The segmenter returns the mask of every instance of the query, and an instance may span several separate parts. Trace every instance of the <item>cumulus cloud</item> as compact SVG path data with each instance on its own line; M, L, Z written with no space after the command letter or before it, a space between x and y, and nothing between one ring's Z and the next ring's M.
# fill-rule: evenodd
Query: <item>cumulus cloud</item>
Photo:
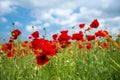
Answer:
M41 12L50 10L51 9L59 9L57 8L64 9L71 9L73 10L82 6L86 6L90 9L101 9L105 11L106 13L110 11L111 9L112 13L114 10L114 12L116 11L118 12L120 5L119 6L120 1L118 0L98 0L96 3L96 0L91 0L89 3L89 0L73 0L75 1L69 0L49 0L51 1L47 0L48 1L44 0L28 0L30 1L26 0L16 0L18 1L14 0L1 0L0 2L1 6L1 10L4 9L5 9L9 12L14 9L12 8L16 6L22 6L20 7L26 8L32 10L36 10L36 9L41 11Z
M95 9L91 9L89 10L88 8L84 7L79 7L81 8L77 11L79 12L74 12L74 10L70 9L58 9L60 8L56 9L50 9L49 12L48 10L46 14L46 12L42 12L38 11L36 14L36 10L34 13L37 20L33 22L36 23L37 23L41 21L45 21L49 23L50 25L53 24L58 24L59 25L68 27L73 26L79 23L84 21L85 22L100 16L102 12L99 10ZM92 15L94 16L91 16Z
M49 0L51 1L47 0L48 1L44 0L28 0L30 1L22 0L18 0L15 2L22 6L26 8L33 9L33 8L37 8L38 10L38 8L44 10L42 9L47 10L51 8L55 8L54 9L56 8L69 9L67 8L74 9L78 7L83 6L94 7L95 5L96 8L100 7L104 8L102 7L108 6L110 6L108 5L112 2L109 0L101 0L97 1L98 5L97 3L96 5L96 0L91 0L89 3L89 0L73 0L75 1L71 0ZM115 0L111 0L113 1Z
M115 32L117 33L119 32L120 22L119 24L120 18L120 4L119 6L120 0L97 0L97 3L96 0L90 0L92 1L86 0L28 0L1 0L0 3L0 10L2 10L0 14L0 16L6 15L6 14L14 12L18 6L22 7L26 9L30 10L30 16L34 18L35 19L28 23L31 25L29 25L27 24L25 29L27 30L25 31L31 32L33 31L32 26L33 24L34 26L34 30L38 30L43 29L40 27L50 27L55 24L60 25L62 29L67 28L69 29L69 27L78 25L80 23L84 23L88 24L85 26L89 26L90 22L94 19L96 18L100 21L100 25L101 24L99 28L102 29L106 29L107 25L112 34L113 33ZM2 22L8 21L4 18L0 20L4 21ZM18 23L16 24L20 26L20 23Z
M115 16L117 17L111 18L106 19L106 23L108 26L107 30L108 28L108 32L109 31L113 34L119 34L120 32L120 21L119 23L120 19L120 16Z
M5 23L8 21L5 17L1 17L0 20L0 22Z
M119 2L120 4L120 0L108 0L110 1L107 0L109 3L108 7L103 9L102 9L104 13L104 16L109 17L111 17L120 16L119 12L120 14L120 7L119 9L120 5ZM107 2L106 1L106 3L107 3Z
M16 7L15 8L14 4L12 0L0 0L0 16L10 13L15 11Z
M15 26L19 27L24 26L18 21L13 22L15 23Z
M40 27L31 25L27 25L26 28L27 32L33 33L31 32L35 31L39 31L40 29Z

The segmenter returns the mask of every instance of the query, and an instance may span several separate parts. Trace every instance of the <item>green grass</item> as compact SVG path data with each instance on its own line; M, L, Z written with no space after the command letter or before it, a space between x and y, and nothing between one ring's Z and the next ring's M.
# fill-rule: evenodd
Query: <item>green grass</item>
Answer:
M0 55L0 80L120 80L120 50L119 50L114 46L110 46L106 49L104 49L100 47L96 47L90 50L85 49L87 48L80 49L79 50L75 43L73 43L70 47L65 49L61 49L56 55L55 57L51 57L49 63L41 67L36 64L35 59L35 55L32 54L30 50L30 52L28 56L17 56L19 57L9 59L5 57L5 54L1 52Z

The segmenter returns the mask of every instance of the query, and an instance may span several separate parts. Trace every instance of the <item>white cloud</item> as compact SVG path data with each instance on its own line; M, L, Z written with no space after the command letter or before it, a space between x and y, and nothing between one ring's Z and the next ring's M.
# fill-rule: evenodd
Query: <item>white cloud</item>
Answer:
M67 17L73 12L72 9L62 9L59 8L55 9L50 9L50 12L51 14L60 18L61 17Z
M10 13L14 11L15 11L15 7L12 0L1 0L0 3L0 16Z
M7 10L9 13L12 9L13 11L13 7L18 6L25 7L23 8L31 9L32 11L37 9L38 10L41 12L45 12L44 11L46 12L50 10L51 9L59 9L57 8L62 9L71 9L73 10L82 6L86 6L90 9L94 8L95 9L102 9L112 7L114 8L114 6L117 7L119 7L119 0L98 0L96 4L96 0L91 0L89 3L89 0L73 0L75 1L69 0L49 0L51 1L47 0L16 0L18 1L14 0L2 0L0 1L1 9L1 10L5 10L1 12L3 12Z
M120 33L120 28L118 27L112 27L107 29L110 33L110 34L114 35L115 33L115 35Z
M40 27L34 26L34 29L32 26L34 25L27 25L26 27L26 31L31 33L31 32L35 31L39 31L40 29Z
M32 9L37 8L44 10L43 9L45 10L49 10L51 8L57 9L56 8L66 9L71 8L69 9L74 9L79 7L82 6L95 7L93 6L99 7L103 7L107 5L109 6L109 5L111 1L107 0L108 1L102 0L98 0L96 5L96 0L91 0L89 3L89 0L73 0L75 1L71 0L28 0L30 1L26 0L18 0L15 2L22 6L26 8Z
M51 25L49 23L45 23L44 25L43 23L43 27L49 27Z
M116 16L118 17L108 18L103 18L99 20L100 24L100 25L98 29L101 30L99 29L107 30L111 35L115 35L120 33L120 25L119 20L120 22L120 16Z
M15 26L20 27L23 25L18 21L13 22L15 23Z
M58 9L60 8L56 9L51 9L46 12L41 12L37 10L39 12L36 12L36 9L33 13L35 14L35 18L38 19L32 22L36 23L41 22L42 25L42 21L46 21L48 23L50 24L48 25L57 24L64 27L70 27L75 25L78 24L83 21L83 22L87 20L87 21L90 20L94 19L95 17L99 17L100 16L102 12L100 10L92 9L89 10L89 8L83 7L82 7L77 11L79 12L74 12L74 10L70 9Z
M86 7L81 7L80 10L80 16L82 17L89 18L93 17L97 17L101 16L101 13L103 13L99 10L92 8L94 9L90 9Z
M116 17L106 19L108 20L106 21L113 22L119 23L120 21L120 16L116 16Z
M109 30L112 34L116 34L120 33L120 16L115 17L106 19L106 21L108 25L108 32Z
M50 9L49 11L46 12L40 12L39 10L35 10L32 12L32 16L34 14L35 16L34 16L36 19L35 21L32 21L32 23L39 23L42 24L42 22L44 22L44 21L50 24L49 25L52 25L52 24L59 24L59 25L64 25L66 23L66 24L70 22L69 18L71 18L71 13L72 13L72 10L71 9ZM38 11L37 13L36 11ZM64 23L65 20L65 23ZM43 24L45 24L43 23ZM73 18L72 19L73 19ZM68 20L69 20L69 21ZM40 22L41 22L41 23Z
M8 21L5 17L1 17L0 22L5 23Z
M109 7L112 0L101 0L104 5L101 5L105 8L108 8Z
M31 21L31 24L36 25L38 25L42 23L42 21L38 19L39 20Z
M29 10L31 15L34 19L34 20L28 23L31 24L26 26L26 30L29 32L33 32L32 25L34 25L34 30L38 30L43 29L40 27L49 27L52 25L56 24L63 27L60 27L63 29L68 28L68 29L72 26L77 25L80 23L86 23L86 26L88 26L91 21L95 18L99 18L97 19L100 20L100 25L99 29L107 29L108 26L108 28L112 33L117 32L118 34L120 24L119 21L120 21L120 17L119 12L120 14L119 3L120 1L118 0L97 0L97 3L96 0L90 0L92 1L86 0L0 0L0 11L1 9L0 15L4 19L0 19L4 22L8 21L2 16L15 11L17 6L22 7ZM17 22L16 23L17 26L21 26L21 23ZM112 27L113 26L115 27Z

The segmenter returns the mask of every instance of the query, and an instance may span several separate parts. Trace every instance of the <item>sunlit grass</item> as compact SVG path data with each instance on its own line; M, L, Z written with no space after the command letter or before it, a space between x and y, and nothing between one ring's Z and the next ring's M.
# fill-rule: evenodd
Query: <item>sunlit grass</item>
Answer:
M67 48L58 52L56 56L52 58L51 59L49 63L41 67L38 66L35 62L35 56L31 53L30 52L28 56L22 56L22 55L15 58L9 59L8 59L4 57L5 55L1 53L0 56L0 76L1 80L119 80L120 76L120 51L116 49L118 48L111 47L108 49L103 49L99 47L100 48L89 50L91 51L84 49L79 50L76 45L75 43L69 48Z

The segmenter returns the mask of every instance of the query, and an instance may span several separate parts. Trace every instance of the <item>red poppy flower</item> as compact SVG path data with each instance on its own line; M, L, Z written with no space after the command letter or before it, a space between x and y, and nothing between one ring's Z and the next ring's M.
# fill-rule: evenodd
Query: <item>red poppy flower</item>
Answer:
M56 44L50 43L52 44L52 48L56 51L54 52L57 53L59 48L58 47Z
M52 36L53 40L57 40L58 34L53 34Z
M34 49L41 49L42 48L42 44L43 46L45 42L46 42L48 41L42 38L38 39L40 38L36 38L32 40L31 43L31 47Z
M108 33L106 30L105 30L100 30L94 34L97 36L104 37L109 34Z
M90 25L91 28L97 28L99 25L99 23L97 19L95 19L95 21L94 19Z
M48 56L55 56L56 54L56 50L53 46L52 44L48 43L44 45L42 50L43 50L44 53ZM46 47L46 45L47 45L47 46Z
M91 43L87 43L86 46L86 47L88 50L92 49L92 47Z
M62 34L58 37L58 41L61 43L62 42L68 42L66 41L70 40L70 36L66 34Z
M5 43L2 48L3 52L4 50L5 52L9 50L9 52L12 48L12 43Z
M86 37L88 41L94 40L95 39L95 35L87 35Z
M65 48L70 46L71 42L69 41L61 43L61 48Z
M33 38L38 38L39 37L39 33L40 32L36 31L31 34Z
M28 39L32 39L32 36L29 36Z
M37 49L40 42L40 39L33 39L31 42L31 46L33 49Z
M26 47L28 45L28 41L24 41L22 45L22 47Z
M55 56L56 54L56 50L51 47L49 48L48 46L47 50L43 51L48 55L46 56Z
M28 55L28 51L23 49L22 51L24 54L24 56L27 56Z
M59 37L58 36L58 41L61 45L61 47L64 46L63 48L67 47L68 44L69 46L69 41L71 38L72 37L67 34L68 32L68 30L63 30L65 31L61 31L61 33Z
M14 49L11 53L11 51L7 52L7 56L5 57L9 58L13 58L14 56L13 52L14 54Z
M54 45L49 41L45 39L41 38L39 39L33 39L31 42L32 48L34 49L34 53L37 55L42 54L40 53L44 53L48 56L55 56L56 54L56 50L57 50L55 46L56 45Z
M46 54L42 53L44 54L37 55L36 57L36 61L39 66L42 66L48 63L49 61L49 59Z
M9 41L11 44L14 40L12 37L10 37Z
M68 32L68 30L63 30L62 29L61 34L67 34Z
M82 44L78 44L79 49L82 49L84 46Z
M11 33L11 34L13 38L13 39L17 39L18 37L21 33L21 31L17 29L15 31L14 29Z
M80 29L81 28L84 28L85 26L85 24L79 24Z
M72 38L70 39L80 41L84 41L84 35L82 31L78 32L80 33L76 33L72 34Z
M44 53L48 56L55 56L56 54L56 49L54 45L48 41L43 41L45 42L41 43L38 45L39 49L38 50L42 51Z
M108 31L104 30L101 32L106 36L109 34Z
M102 49L103 48L107 48L107 42L106 44L105 42L101 44Z
M35 55L41 55L39 54L43 53L42 49L33 49Z

